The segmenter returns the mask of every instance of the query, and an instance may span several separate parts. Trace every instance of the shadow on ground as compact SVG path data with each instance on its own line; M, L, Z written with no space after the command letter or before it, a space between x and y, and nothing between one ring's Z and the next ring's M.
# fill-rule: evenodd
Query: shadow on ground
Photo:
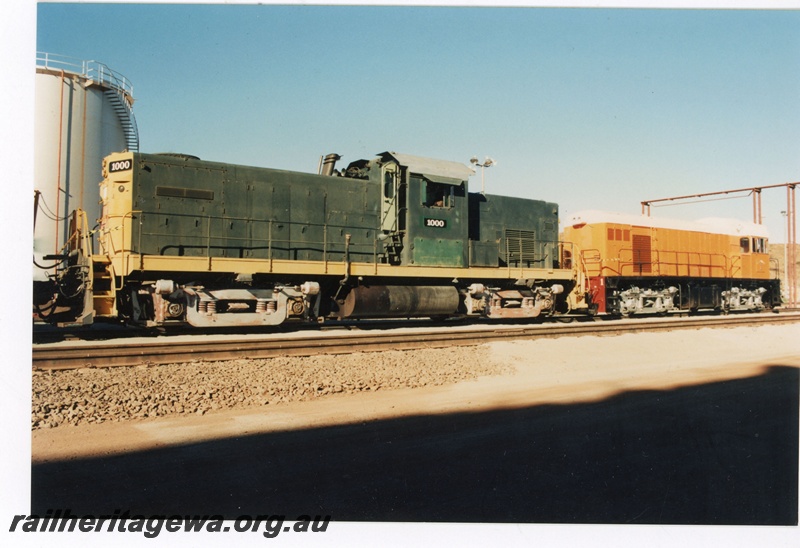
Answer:
M67 508L74 514L111 514L116 510L145 514L221 514L230 519L242 515L329 515L336 521L413 521L558 523L725 524L793 525L798 523L798 369L774 365L758 376L668 390L627 392L599 402L384 420L361 424L235 438L117 456L34 465L32 472L32 512L42 515L50 509Z

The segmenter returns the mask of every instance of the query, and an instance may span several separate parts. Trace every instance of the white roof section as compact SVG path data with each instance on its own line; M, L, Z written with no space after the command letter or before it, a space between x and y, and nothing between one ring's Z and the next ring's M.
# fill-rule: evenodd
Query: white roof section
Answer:
M466 181L471 175L475 173L473 169L461 163L452 161L434 159L393 152L384 152L377 155L385 161L387 156L394 159L400 164L407 167L410 172L419 174L436 176Z
M653 228L659 228L740 236L750 236L768 238L769 234L765 225L728 218L707 218L694 221L610 212L595 210L586 210L573 213L564 220L564 226L571 226L584 223L588 224L611 223Z

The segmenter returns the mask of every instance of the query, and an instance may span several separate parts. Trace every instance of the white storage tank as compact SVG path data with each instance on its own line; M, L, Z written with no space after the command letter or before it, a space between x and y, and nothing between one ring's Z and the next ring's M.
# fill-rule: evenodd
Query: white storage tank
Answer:
M34 280L44 280L46 269L54 266L54 261L44 259L44 255L59 254L68 236L70 212L78 208L85 210L92 229L100 215L99 183L102 179L102 159L110 153L126 150L138 150L138 132L132 110L134 100L132 85L124 76L95 61L86 61L45 53L38 53L36 64L35 97L34 196L36 203L34 238Z

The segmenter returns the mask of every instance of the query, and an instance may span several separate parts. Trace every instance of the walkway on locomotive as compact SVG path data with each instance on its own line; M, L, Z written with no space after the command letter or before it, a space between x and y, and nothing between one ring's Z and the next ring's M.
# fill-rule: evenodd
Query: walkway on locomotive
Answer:
M571 273L559 268L558 205L539 201L468 193L468 178L474 172L463 164L386 152L374 159L353 162L344 170L331 176L233 165L162 155L123 153L108 156L101 191L104 208L99 240L101 254L107 256L118 276L144 272L314 274L318 275L435 278L462 276L468 266L470 279L571 279Z

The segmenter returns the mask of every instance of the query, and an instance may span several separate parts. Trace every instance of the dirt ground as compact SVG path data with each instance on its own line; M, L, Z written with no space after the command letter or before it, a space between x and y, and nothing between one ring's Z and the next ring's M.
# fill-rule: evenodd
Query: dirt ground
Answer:
M797 524L798 394L800 349L798 325L775 326L495 343L467 354L452 353L453 360L490 360L494 373L448 384L351 393L330 393L310 400L211 410L205 413L64 426L32 431L32 511L58 507L97 514L124 507L143 512L263 513L265 505L287 512L329 512L338 520L577 523ZM402 353L416 364L425 363L425 351Z
M273 406L246 406L186 416L129 421L125 424L112 423L90 424L33 432L33 461L102 455L245 434L334 425L413 415L510 408L540 404L594 401L630 390L663 389L760 374L768 362L800 367L800 347L798 326L724 329L706 329L695 332L681 331L663 334L632 334L610 337L585 337L532 341L492 343L478 351L471 349L465 352L441 350L427 351L437 356L428 362L425 351L392 352L392 362L407 362L416 377L428 365L441 369L472 368L476 359L492 360L501 374L487 375L471 381L433 387L421 386L385 390L381 392L336 395L314 401L287 401ZM374 354L358 354L347 358L351 369L367 369L381 356ZM311 362L343 358L293 358L293 360ZM152 368L131 368L146 375ZM451 361L445 365L441 356L450 353Z

